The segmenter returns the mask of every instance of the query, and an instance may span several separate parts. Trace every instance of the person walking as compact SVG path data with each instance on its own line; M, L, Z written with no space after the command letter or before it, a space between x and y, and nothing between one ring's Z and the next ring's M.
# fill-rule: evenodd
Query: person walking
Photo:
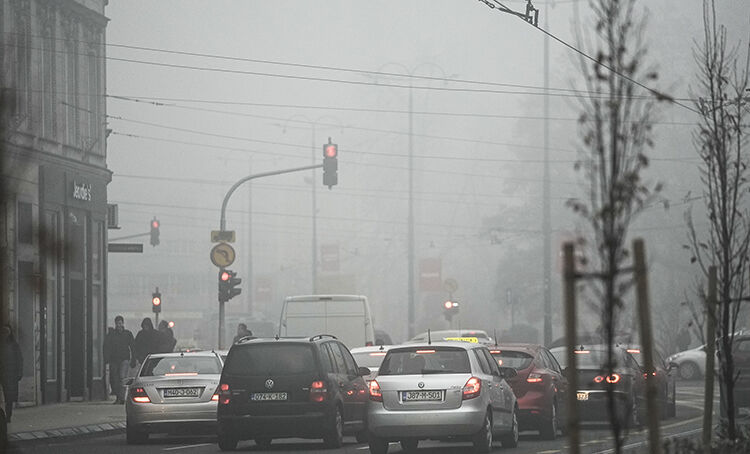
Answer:
M246 324L244 323L239 323L237 327L237 333L233 339L233 343L237 343L238 340L244 337L252 337L253 335L252 331L248 329Z
M124 328L124 318L120 315L115 316L115 327L112 331L108 333L105 339L103 348L105 361L109 366L110 377L109 378L111 387L116 396L115 404L124 404L124 393L125 389L123 384L128 374L129 364L133 358L134 338L132 332Z
M160 353L168 353L173 352L177 341L176 341L173 330L170 328L168 322L164 320L159 322L158 329L161 335L161 344Z
M162 346L161 343L161 333L154 328L153 323L150 318L147 317L142 320L141 327L142 328L137 334L135 338L134 345L135 359L138 364L142 364L146 356L152 353L159 353Z
M7 423L11 422L12 415L14 404L18 399L18 393L19 383L23 374L23 361L20 347L14 337L10 325L4 325L0 330L0 346L2 350L0 352L0 378L4 394L6 419Z

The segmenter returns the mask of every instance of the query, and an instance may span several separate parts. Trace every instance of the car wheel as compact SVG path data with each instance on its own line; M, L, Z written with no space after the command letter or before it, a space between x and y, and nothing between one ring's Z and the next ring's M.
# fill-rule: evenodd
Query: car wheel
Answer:
M517 447L519 438L519 428L518 424L517 415L518 409L515 407L512 414L512 426L510 431L501 438L501 442L503 447L509 448L513 448Z
M401 447L404 452L413 452L417 450L418 445L419 441L417 440L412 439L408 439L406 440L401 440L400 443Z
M681 379L686 380L691 380L696 379L700 377L700 372L697 364L691 361L687 361L679 365L678 372Z
M238 443L238 439L230 434L229 434L224 431L219 426L218 437L218 442L219 448L223 451L231 451L236 449Z
M492 422L491 413L488 411L484 419L482 427L477 434L474 435L473 440L474 451L478 453L489 453L492 448L493 439L492 428Z
M369 450L371 454L387 454L388 449L389 445L388 441L373 435L369 433L368 440Z
M126 440L127 444L142 444L148 441L149 435L147 432L138 429L131 425L127 424L126 427Z
M262 437L261 438L257 438L254 440L256 444L260 447L264 449L269 449L272 443L272 438Z
M342 412L340 407L336 407L335 415L332 422L332 426L329 430L328 434L324 435L324 443L327 448L340 448L343 444L343 417Z
M558 427L558 419L557 414L556 405L553 401L550 411L550 418L542 422L542 426L539 430L540 437L544 440L552 440L556 439L557 435Z

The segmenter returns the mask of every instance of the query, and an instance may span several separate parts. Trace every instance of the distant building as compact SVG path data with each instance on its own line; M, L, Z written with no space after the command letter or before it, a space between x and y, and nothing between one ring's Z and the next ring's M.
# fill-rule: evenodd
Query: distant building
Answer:
M2 88L0 164L0 321L12 324L22 349L24 368L20 391L20 402L38 404L80 399L87 400L105 397L104 368L101 349L106 327L107 189L112 173L106 168L105 35L107 20L103 13L108 0L0 0L0 84Z

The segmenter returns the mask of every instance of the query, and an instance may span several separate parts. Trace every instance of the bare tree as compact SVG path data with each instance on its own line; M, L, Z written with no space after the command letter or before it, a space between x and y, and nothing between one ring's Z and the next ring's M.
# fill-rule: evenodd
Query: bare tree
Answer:
M656 80L657 74L645 63L646 49L643 39L644 15L636 17L635 0L590 0L595 19L594 35L590 38L596 56L592 59L581 57L580 66L589 94L580 98L582 110L579 120L579 128L581 137L580 158L574 167L583 173L587 193L585 198L569 200L568 205L584 219L593 236L593 241L588 245L596 251L589 265L597 279L589 281L588 290L592 292L600 314L601 334L608 346L607 351L606 372L611 374L617 365L613 348L620 315L624 308L624 296L631 286L632 277L622 271L629 253L625 243L631 223L660 190L659 185L649 185L641 179L641 173L650 163L646 153L652 146L652 127L656 104L666 97L651 89L644 93L645 82ZM608 386L608 409L617 454L622 451L623 433L620 421L623 416L631 423L634 418L633 411L615 403L613 384ZM579 35L579 42L585 41Z
M706 314L717 319L717 352L720 366L719 379L726 412L726 435L731 441L736 439L734 386L736 379L732 348L743 295L747 295L748 253L750 242L750 213L746 199L749 179L747 146L748 81L750 58L750 48L746 49L744 66L739 51L740 47L727 48L727 29L717 22L714 1L703 0L704 38L702 43L696 43L695 56L699 71L697 108L700 114L698 128L694 135L694 142L701 160L701 179L704 186L703 196L708 224L708 232L703 236L697 231L691 211L686 212L689 245L693 255L690 261L697 262L705 277L710 264L718 267L718 306L715 314Z

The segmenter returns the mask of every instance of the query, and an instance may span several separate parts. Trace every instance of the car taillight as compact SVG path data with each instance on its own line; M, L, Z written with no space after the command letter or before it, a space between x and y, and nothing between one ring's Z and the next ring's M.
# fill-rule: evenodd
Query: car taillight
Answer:
M369 381L369 392L370 400L380 402L382 402L382 393L379 385L376 380Z
M144 389L139 387L139 388L134 389L136 390L132 393L132 400L137 403L149 403L151 402L147 394Z
M607 383L614 384L619 382L621 378L619 374L615 373L612 374L606 377L606 379Z
M474 398L480 395L481 387L481 380L476 377L470 377L467 381L463 388L463 395L462 399L466 400Z
M327 390L323 381L317 380L318 381L313 381L310 387L310 402L324 402L327 397Z
M215 401L218 402L219 398L219 394L220 390L219 387L217 387L212 395L211 400L211 401Z
M601 383L604 379L604 377L602 376L597 376L592 380L597 383Z
M541 383L543 380L543 376L539 374L535 373L530 373L527 379L525 380L529 383Z
M229 384L223 383L219 385L218 391L218 395L217 399L221 405L228 405L230 402L230 389ZM212 399L213 401L213 396Z

